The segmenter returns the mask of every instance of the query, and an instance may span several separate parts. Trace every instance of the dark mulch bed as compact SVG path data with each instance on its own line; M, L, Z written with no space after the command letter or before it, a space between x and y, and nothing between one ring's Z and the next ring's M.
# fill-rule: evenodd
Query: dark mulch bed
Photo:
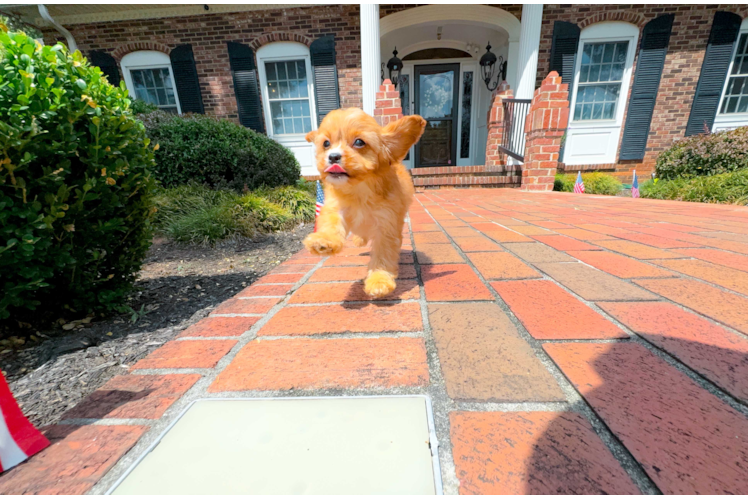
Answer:
M52 328L38 331L18 330L17 337L26 339L24 344L3 345L0 354L0 366L22 409L33 423L40 426L57 422L63 413L114 376L126 373L129 367L187 327L205 316L218 304L231 297L302 248L302 240L313 228L308 224L289 231L265 236L258 239L238 239L215 247L187 246L156 239L149 253L129 303L137 313L93 320L86 324L72 322L83 318L66 318ZM63 330L63 323L68 325L73 330Z

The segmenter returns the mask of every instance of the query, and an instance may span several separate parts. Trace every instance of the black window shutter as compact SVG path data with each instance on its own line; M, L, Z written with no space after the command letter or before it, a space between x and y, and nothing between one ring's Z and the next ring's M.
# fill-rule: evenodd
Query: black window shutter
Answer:
M563 21L555 21L554 25L550 61L550 71L557 71L562 78L562 84L569 84L569 100L571 100L573 81L574 81L575 61L579 43L580 33L580 29L576 24Z
M340 108L340 104L337 69L336 64L335 39L333 35L329 35L318 39L313 42L310 47L310 55L313 74L318 124L322 122L323 118L332 110Z
M180 103L181 113L198 113L203 114L204 110L202 98L192 47L190 44L178 46L172 50L170 55L172 67L174 74L174 79Z
M734 43L737 38L742 21L741 17L733 13L727 12L716 12L714 18L706 51L685 134L687 136L703 133L706 129L711 130L714 121L732 56Z
M551 51L550 66L549 71L555 71L562 77L562 84L568 84L568 99L571 104L572 97L576 57L579 43L581 29L574 23L562 21L555 21L554 26ZM563 162L564 152L564 144L562 144L559 153L559 159Z
M90 60L91 64L100 68L111 84L117 86L120 82L120 74L118 65L113 56L103 51L94 50L90 52Z
M621 160L640 160L644 158L645 151L656 99L667 52L674 17L673 13L655 18L645 25L643 32L632 91L629 104L619 158Z
M258 86L258 76L252 47L236 42L227 42L228 52L240 124L260 133L265 133L262 116L262 108Z

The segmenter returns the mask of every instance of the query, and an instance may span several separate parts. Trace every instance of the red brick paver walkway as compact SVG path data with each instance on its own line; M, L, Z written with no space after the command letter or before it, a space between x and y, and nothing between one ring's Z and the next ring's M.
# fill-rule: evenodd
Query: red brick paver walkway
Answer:
M552 193L538 194L491 189L421 192L413 205L401 255L401 273L397 290L384 300L370 301L361 289L369 250L347 246L340 255L322 260L302 251L134 366L130 374L112 379L46 431L54 446L0 477L0 493L103 493L192 400L208 397L269 397L359 394L429 394L433 403L445 493L675 493L748 494L748 208Z

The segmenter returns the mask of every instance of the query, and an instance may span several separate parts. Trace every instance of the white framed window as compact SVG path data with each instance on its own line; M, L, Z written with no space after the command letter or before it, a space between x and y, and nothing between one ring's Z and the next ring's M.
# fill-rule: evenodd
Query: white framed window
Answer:
M308 47L302 44L291 42L276 42L261 47L257 52L259 72L263 101L263 109L266 121L268 134L273 137L286 136L303 136L316 128L316 112L314 108L312 71Z
M304 59L287 61L268 61L264 62L267 82L267 88L273 135L294 134L305 134L312 130L311 125L311 107L309 99L309 82Z
M748 125L748 18L743 20L735 45L731 62L728 72L714 124L713 131L726 130Z
M317 129L317 120L311 62L309 48L303 44L292 42L275 42L260 47L256 54L262 103L267 135L292 151L302 167L302 175L314 175L318 174L314 164L314 146L305 140L305 136L309 131Z
M165 111L173 113L182 113L173 76L173 72L169 56L161 52L155 51L135 51L124 56L121 61L125 82L131 97L153 104Z
M639 31L637 26L624 22L601 22L589 26L581 31L575 66L573 93L571 101L570 118L564 150L564 163L571 165L598 164L610 164L616 162L618 146L626 107Z
M623 78L629 41L619 41L617 42L593 42L584 44L580 64L580 71L573 117L574 121L603 120L611 120L615 119Z

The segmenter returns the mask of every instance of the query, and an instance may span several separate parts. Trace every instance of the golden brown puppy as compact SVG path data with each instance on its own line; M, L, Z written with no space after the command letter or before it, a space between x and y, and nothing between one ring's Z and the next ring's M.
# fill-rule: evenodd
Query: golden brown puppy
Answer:
M366 293L373 297L385 296L395 289L404 220L414 194L413 182L401 161L424 132L426 121L419 116L411 115L383 127L360 109L349 108L332 111L323 120L318 130L308 133L306 140L315 144L317 168L324 183L325 201L317 223L317 231L306 238L304 244L310 252L320 255L331 255L340 252L347 234L352 233L355 244L359 246L372 242L371 256L365 286Z

